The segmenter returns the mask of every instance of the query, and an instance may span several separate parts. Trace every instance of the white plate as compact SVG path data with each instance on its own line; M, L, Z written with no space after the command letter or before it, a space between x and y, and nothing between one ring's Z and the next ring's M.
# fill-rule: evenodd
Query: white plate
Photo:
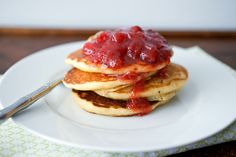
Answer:
M12 119L17 123L40 136L64 144L76 147L97 150L116 152L129 152L150 151L170 148L191 143L209 136L223 129L235 120L236 114L235 96L236 82L236 75L234 71L216 60L207 55L198 48L184 49L174 47L175 54L171 61L179 63L186 67L189 72L189 81L185 86L170 103L159 108L150 114L142 117L109 117L91 114L80 109L73 101L70 94L70 90L61 85L54 89L49 95L37 102L23 113L16 116ZM70 67L64 64L64 60L67 54L75 50L81 46L81 42L71 43L46 49L25 58L14 65L5 74L0 86L0 97L2 106L5 107L24 95L34 90L48 81L63 74Z

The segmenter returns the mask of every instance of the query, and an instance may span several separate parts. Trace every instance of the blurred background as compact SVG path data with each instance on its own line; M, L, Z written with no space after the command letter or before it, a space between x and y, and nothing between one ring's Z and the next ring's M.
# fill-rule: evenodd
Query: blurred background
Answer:
M42 28L60 28L93 29L113 28L122 26L139 25L145 27L157 28L159 30L213 30L236 31L236 16L235 12L236 8L236 0L0 0L0 27L19 27Z

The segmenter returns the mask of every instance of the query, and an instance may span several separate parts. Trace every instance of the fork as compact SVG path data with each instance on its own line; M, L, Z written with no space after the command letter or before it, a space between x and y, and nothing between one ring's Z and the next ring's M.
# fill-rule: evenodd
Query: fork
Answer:
M6 120L13 116L17 113L23 110L31 105L39 99L46 95L47 94L54 88L58 85L62 83L62 79L58 79L54 81L51 81L42 86L36 90L32 92L27 95L22 97L12 104L7 107L6 107L1 110L0 111L0 124L4 123Z

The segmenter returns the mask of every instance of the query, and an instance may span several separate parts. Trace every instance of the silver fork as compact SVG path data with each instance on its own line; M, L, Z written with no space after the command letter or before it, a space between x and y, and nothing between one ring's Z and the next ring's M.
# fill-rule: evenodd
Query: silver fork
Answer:
M22 97L12 104L5 108L1 110L0 111L0 124L1 124L14 115L20 111L28 107L39 99L41 98L50 92L51 90L62 82L62 79L57 79L57 80L49 82L44 85L36 90L27 95L23 97Z

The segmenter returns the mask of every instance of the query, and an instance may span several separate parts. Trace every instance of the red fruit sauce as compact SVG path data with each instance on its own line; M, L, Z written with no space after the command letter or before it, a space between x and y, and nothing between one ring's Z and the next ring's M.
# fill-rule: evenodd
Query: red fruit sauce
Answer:
M170 62L170 58L172 53L171 49L168 45L166 40L158 33L152 30L144 30L137 26L132 26L134 27L124 29L108 30L101 33L94 39L84 44L83 49L83 54L85 58L93 63L102 65L109 68L116 69L129 65L136 63L144 65L146 64L151 65L156 65L160 64L164 62Z
M131 92L131 99L128 101L127 106L130 109L134 111L137 111L141 113L137 114L140 116L145 115L152 111L151 105L149 101L145 98L143 98L139 97L139 95L143 90L144 92L144 82L145 80L143 79L141 80L135 84L134 84L133 88Z
M151 65L155 66L161 64L165 62L169 63L172 52L171 48L168 45L166 40L158 33L152 30L144 30L138 26L134 26L130 28L111 30L105 31L101 33L95 38L91 40L84 44L83 49L83 57L95 64L100 64L108 68L114 69L118 69L132 64ZM138 111L139 115L143 115L147 114L152 111L151 103L145 98L141 98L140 94L144 89L144 83L145 73L142 74L133 72L129 72L124 74L117 76L118 79L132 81L134 85L131 94L131 99L127 103L127 108L128 108L134 111ZM156 75L161 77L165 77L165 69Z
M117 79L124 81L126 81L130 82L135 83L143 79L149 75L149 73L142 73L130 72L126 72L126 73L119 75L117 75Z
M140 112L136 115L141 116L142 116L147 114L151 112L152 110L152 108L150 102L145 98L133 98L129 100L127 104L127 107L132 110L135 111L137 111Z

